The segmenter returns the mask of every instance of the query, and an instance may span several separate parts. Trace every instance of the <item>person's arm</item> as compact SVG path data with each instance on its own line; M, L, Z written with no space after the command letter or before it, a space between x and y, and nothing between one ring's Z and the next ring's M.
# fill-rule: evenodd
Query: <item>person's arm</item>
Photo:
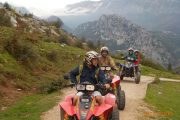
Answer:
M111 66L114 70L118 70L114 61L112 57L109 57L110 61L110 64Z
M99 69L98 77L99 83L103 84L107 83L107 81L105 77L104 71L103 71Z
M77 78L76 78L79 74L79 66L77 67L71 71L70 72L70 78L71 82L77 84L78 82L77 83Z

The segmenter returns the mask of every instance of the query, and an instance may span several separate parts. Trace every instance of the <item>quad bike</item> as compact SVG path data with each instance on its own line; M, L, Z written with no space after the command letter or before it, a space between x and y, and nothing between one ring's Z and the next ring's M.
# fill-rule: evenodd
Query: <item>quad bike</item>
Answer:
M108 93L111 93L115 95L116 96L116 100L117 106L119 110L124 110L125 106L125 94L124 90L121 90L120 79L120 77L116 75L113 75L112 72L112 68L108 66L101 66L100 69L104 71L106 79L109 80L110 85L111 87L110 89L106 91L102 91L102 92L104 95Z
M121 68L120 74L120 78L122 81L124 77L129 77L134 78L136 84L139 84L140 83L141 73L139 69L139 66L134 64L134 60L131 58L127 58L124 63L125 64L119 64L119 65Z
M95 99L95 98L92 94L93 91L96 91L100 89L105 89L105 86L103 85L94 85L87 83L83 83L81 84L77 84L76 86L76 90L79 92L83 92L83 95L80 96L76 104L77 105L72 105L73 95L70 95L66 96L64 101L59 104L60 108L61 120L119 120L119 112L117 108L116 107L116 102L115 104L116 98L113 94L110 94L110 93L104 96L103 97L103 101L104 101L102 105L97 105Z

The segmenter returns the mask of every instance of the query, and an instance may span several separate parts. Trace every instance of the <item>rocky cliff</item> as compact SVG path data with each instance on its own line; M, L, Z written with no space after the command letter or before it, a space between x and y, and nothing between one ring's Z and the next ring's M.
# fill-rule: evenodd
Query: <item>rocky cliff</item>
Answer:
M154 60L166 66L167 66L171 57L171 55L166 49L162 43L154 38L150 32L148 32L143 28L135 24L134 24L130 21L126 20L126 19L116 15L103 15L97 21L89 22L80 25L76 28L75 33L78 37L84 37L89 40L95 41L99 41L99 40L107 44L113 51L120 50L124 50L128 48L129 47L133 47L140 50L144 52L145 56Z

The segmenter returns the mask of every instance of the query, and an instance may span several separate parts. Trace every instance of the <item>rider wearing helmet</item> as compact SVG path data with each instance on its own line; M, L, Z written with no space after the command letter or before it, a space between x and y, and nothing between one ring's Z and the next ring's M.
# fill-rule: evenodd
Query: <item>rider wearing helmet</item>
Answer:
M112 69L117 70L117 68L114 61L110 55L109 54L109 48L104 46L105 47L102 47L100 51L101 55L99 59L99 65L102 66L110 66Z
M98 64L98 53L94 51L90 51L85 54L85 58L83 64L84 65L80 65L74 69L70 72L70 76L71 82L77 84L77 83L81 83L88 82L95 85L95 84L102 83L100 84L105 84L106 88L109 88L109 85L104 83L106 83L106 81L105 76L103 71L100 70ZM102 97L100 92L98 91L94 91L93 96L95 96L96 100L96 101L98 104L102 104ZM74 98L73 100L73 104L76 105L79 95L80 97L83 93L82 92L78 92ZM77 77L78 76L80 76L80 80L78 82Z
M125 60L132 60L133 62L137 61L137 58L134 54L134 49L133 48L129 48L128 51L128 55L125 56Z
M138 60L133 63L136 65L138 65L140 63L141 59L141 58L140 54L138 50L135 50L134 53L137 59Z

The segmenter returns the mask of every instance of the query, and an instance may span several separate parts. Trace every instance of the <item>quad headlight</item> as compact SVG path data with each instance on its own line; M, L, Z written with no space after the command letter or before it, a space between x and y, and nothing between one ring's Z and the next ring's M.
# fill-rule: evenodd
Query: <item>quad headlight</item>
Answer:
M86 89L86 86L81 84L78 84L76 87L76 88L78 91L82 91Z
M90 91L94 91L95 90L95 86L93 85L88 85L78 84L76 87L77 90L80 91L86 91L84 90Z
M104 70L109 71L112 70L110 69L112 68L107 66L103 66L99 68L103 71L106 71Z
M93 85L86 85L86 90L89 91L94 91L95 90L95 86Z

